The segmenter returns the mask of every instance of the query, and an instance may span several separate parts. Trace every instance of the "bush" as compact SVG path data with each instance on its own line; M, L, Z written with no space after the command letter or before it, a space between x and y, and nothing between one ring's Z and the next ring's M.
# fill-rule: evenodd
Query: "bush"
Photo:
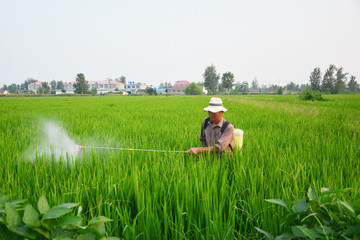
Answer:
M119 238L106 238L105 223L113 220L101 216L92 218L87 225L84 225L84 220L81 215L82 207L77 203L66 203L50 208L47 200L45 196L40 197L35 208L25 200L16 200L8 203L9 195L2 196L0 193L0 239L89 239L100 240L110 239L115 240ZM76 216L69 214L77 207L78 207Z
M307 87L300 93L299 98L300 100L311 101L324 101L327 99L324 99L321 95L321 93L317 91L313 91L308 87Z
M274 239L356 239L360 239L360 201L359 199L354 202L340 200L335 197L344 190L330 190L326 188L322 188L320 193L317 193L310 187L307 194L308 196L308 201L301 199L294 202L292 208L289 208L283 200L277 199L266 199L265 201L277 204L285 208L288 214L282 218L284 222L282 225L287 231ZM269 239L273 239L273 236L269 233L257 227L256 230L263 234Z

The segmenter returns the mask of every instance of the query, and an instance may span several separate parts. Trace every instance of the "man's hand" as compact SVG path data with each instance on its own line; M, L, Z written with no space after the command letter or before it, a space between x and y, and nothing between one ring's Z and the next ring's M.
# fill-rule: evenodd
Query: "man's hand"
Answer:
M200 152L200 148L190 148L187 153L191 155L197 155L199 157L198 153Z

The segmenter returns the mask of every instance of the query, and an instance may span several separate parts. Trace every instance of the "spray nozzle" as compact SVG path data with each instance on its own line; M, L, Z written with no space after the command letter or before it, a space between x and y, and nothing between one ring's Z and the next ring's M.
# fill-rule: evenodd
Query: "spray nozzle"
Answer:
M82 146L81 145L77 145L78 152L79 151L83 150L82 149Z

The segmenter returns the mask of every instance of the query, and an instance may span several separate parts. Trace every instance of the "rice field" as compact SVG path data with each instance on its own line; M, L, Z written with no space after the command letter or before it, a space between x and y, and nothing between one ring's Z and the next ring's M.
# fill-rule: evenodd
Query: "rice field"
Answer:
M191 147L200 146L199 136L201 122L208 114L202 110L209 104L210 96L95 97L0 98L0 193L10 195L12 199L27 199L34 204L41 195L46 195L51 206L67 202L80 203L86 218L102 215L115 220L107 225L107 230L111 235L126 239L260 239L264 237L253 228L258 227L275 234L284 230L280 223L281 210L263 199L278 198L290 203L300 198L306 199L308 187L337 189L352 188L344 197L349 200L360 199L360 95L339 95L325 96L330 101L322 102L302 102L295 96L221 96L225 106L229 111L223 116L244 131L244 147L232 158L203 155L199 158L181 153L163 153L86 149L79 152L73 161L70 155L59 157L54 154L42 154L38 150L44 142L44 122L51 122L62 128L73 142L84 146L117 147L168 150L187 150Z

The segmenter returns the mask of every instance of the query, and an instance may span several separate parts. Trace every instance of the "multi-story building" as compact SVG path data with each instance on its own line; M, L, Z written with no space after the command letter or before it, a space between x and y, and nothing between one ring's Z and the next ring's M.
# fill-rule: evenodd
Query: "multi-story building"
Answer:
M129 81L131 82L128 82L125 89L123 90L125 91L129 94L136 94L140 92L144 92L143 89L144 91L147 87L148 86L144 83L137 82L136 85L134 81Z
M186 81L182 81L184 80L180 81L176 81L173 87L168 89L167 90L169 94L184 95L185 95L185 90L188 85L190 85L190 82Z
M106 93L116 91L120 91L124 89L124 85L122 82L114 81L87 81L87 85L90 92L93 88L97 88L96 89L99 94L102 93ZM76 82L74 81L72 82L67 82L64 84L64 88L66 91L66 93L74 93L75 90L74 85Z
M38 81L36 82L35 82L28 84L28 90L35 93L39 93L39 89L42 88L42 83L44 82ZM51 85L47 83L47 84L49 87L50 89L51 87Z

